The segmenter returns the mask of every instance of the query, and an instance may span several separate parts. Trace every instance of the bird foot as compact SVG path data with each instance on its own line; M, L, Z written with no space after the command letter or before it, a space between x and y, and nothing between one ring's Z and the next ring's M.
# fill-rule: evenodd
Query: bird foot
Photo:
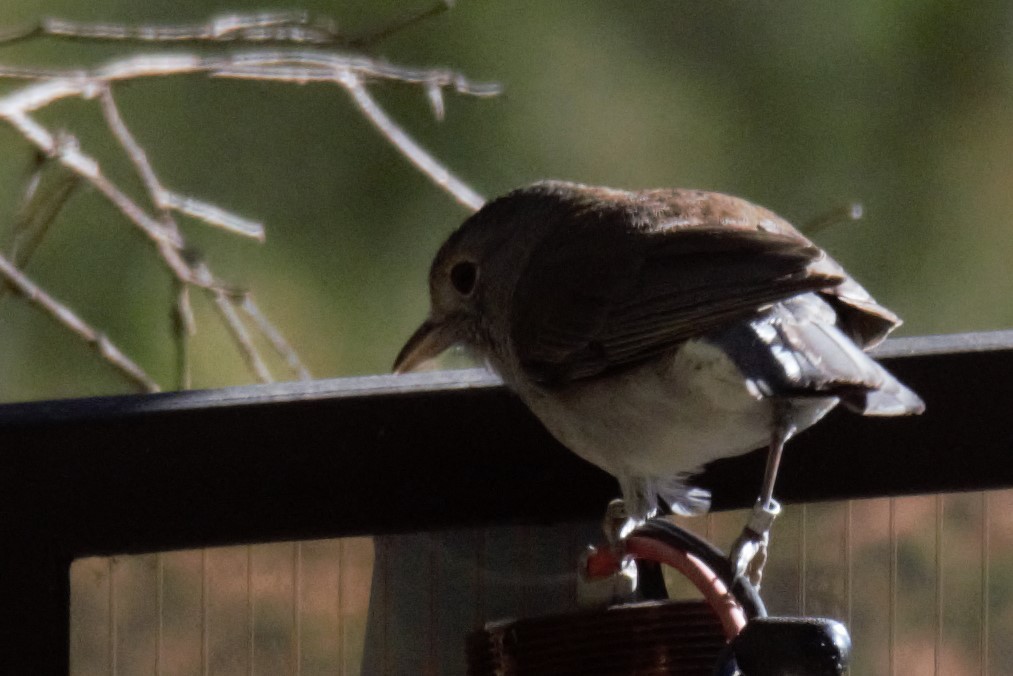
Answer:
M639 585L638 571L635 563L625 550L625 539L633 529L642 524L644 520L631 517L622 499L610 501L602 522L606 543L603 547L589 546L582 556L578 565L577 586L577 603L583 607L602 607L616 603L627 602L633 599Z
M767 503L758 500L752 511L748 522L734 544L729 558L736 578L744 577L758 590L762 580L763 569L767 559L767 552L769 541L769 533L775 519L780 514L781 508L778 502L772 499Z

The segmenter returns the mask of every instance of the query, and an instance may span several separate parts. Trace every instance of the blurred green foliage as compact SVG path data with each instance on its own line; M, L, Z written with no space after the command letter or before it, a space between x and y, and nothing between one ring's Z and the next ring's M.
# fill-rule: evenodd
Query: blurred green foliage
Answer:
M862 0L848 3L768 2L563 2L462 0L453 10L380 43L372 53L400 64L453 67L475 80L501 82L506 92L495 100L448 96L446 121L434 121L422 90L392 83L371 88L393 116L462 178L489 197L535 179L553 177L625 187L687 186L737 193L798 222L851 200L864 202L866 220L822 232L817 237L875 296L907 319L905 334L1002 328L1012 324L1009 221L1013 218L1013 33L1007 4ZM167 185L266 223L269 239L261 246L184 221L183 226L219 275L251 288L318 377L385 372L401 343L426 310L425 277L432 252L467 213L414 169L356 112L344 91L329 85L290 85L175 77L124 84L115 90L125 118ZM169 281L149 245L93 191L81 190L70 201L26 271L105 332L167 387L174 381ZM128 386L82 344L15 296L0 300L0 402L123 392ZM52 2L9 0L0 11L0 26L51 16L94 21L191 22L218 12L267 8L267 2ZM199 299L193 385L211 387L253 380L205 300ZM101 124L95 102L65 101L42 113L45 122L78 135L112 176L132 187L138 186ZM0 48L0 63L82 65L157 47L71 43L47 39ZM4 244L33 153L13 130L0 125L0 245ZM316 1L300 6L332 16L351 33L375 26L410 9L404 2Z

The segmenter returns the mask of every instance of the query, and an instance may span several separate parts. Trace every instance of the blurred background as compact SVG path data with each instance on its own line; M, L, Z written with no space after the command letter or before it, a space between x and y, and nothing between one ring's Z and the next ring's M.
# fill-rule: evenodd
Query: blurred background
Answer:
M1006 2L675 2L521 1L460 0L452 10L384 40L369 53L406 66L449 66L477 81L500 82L505 93L491 100L448 95L446 120L436 122L421 89L388 82L369 90L418 141L479 192L489 197L543 177L621 187L695 187L738 194L799 223L856 199L864 205L865 219L825 230L814 237L882 302L906 319L906 335L1005 328L1013 325L1010 223L1013 217L1013 15ZM426 273L435 248L468 213L406 162L356 111L343 89L319 83L303 86L183 77L145 79L115 89L124 117L166 185L265 223L268 240L260 245L181 218L186 235L223 278L252 290L317 378L387 372L397 349L427 310ZM25 272L107 334L166 388L175 381L171 321L172 285L150 246L94 190L77 190ZM121 393L129 386L80 341L14 295L0 299L0 402ZM0 10L0 27L54 16L82 21L197 22L222 12L294 7L266 2L6 0ZM942 534L1010 532L983 496L956 497L951 509L908 502L894 529L925 545L904 550L901 581L932 577ZM194 387L216 387L254 381L208 302L195 296ZM113 594L117 564L166 575L164 556L124 563L105 560L78 565L77 610L92 608L76 626L123 638ZM111 142L94 102L67 100L41 112L40 120L76 135L113 178L140 194L118 147ZM91 65L157 47L40 40L0 47L0 64L57 66ZM15 131L0 123L0 246L8 246L13 219L34 152ZM329 16L354 35L430 2L345 0L300 3L299 7ZM991 615L992 630L1010 610L1013 569L983 554L974 564L952 563L988 592L970 614ZM291 595L298 544L256 555L290 566L255 578L253 554L231 554L248 579L243 597L274 578ZM178 553L179 579L206 591L211 553ZM116 651L103 650L78 652L78 673L104 673ZM367 539L349 544L358 578L360 592L374 555ZM958 652L943 674L984 673L989 660ZM879 563L887 532L876 525L864 540ZM993 646L992 673L1010 673L1012 658ZM983 643L981 631L963 636L969 651ZM80 580L93 580L97 596L84 597ZM923 654L916 639L908 653ZM855 673L888 673L877 667Z
M370 90L409 132L479 192L490 197L533 180L552 177L622 187L684 186L731 192L761 204L797 223L855 199L866 206L863 222L828 229L816 236L877 298L905 318L904 334L1001 328L1013 324L1010 224L1013 213L1013 34L1009 7L1001 2L706 3L498 2L462 0L454 9L378 44L373 53L406 65L453 67L475 80L501 82L505 94L492 100L447 96L447 119L436 123L421 89L387 82ZM302 86L186 77L134 81L115 90L124 116L167 186L264 222L268 239L262 246L182 219L182 226L220 276L254 290L264 310L284 331L316 377L387 372L398 347L425 312L427 264L441 241L467 213L412 167L357 113L343 89L323 84ZM173 383L169 280L146 242L94 192L86 189L73 195L26 272L103 331L166 387ZM0 401L89 395L124 391L124 383L80 342L14 297L0 301ZM270 8L260 2L51 2L11 0L0 11L0 22L7 27L48 15L93 21L197 22L216 12ZM193 374L196 388L248 382L252 379L204 300L199 298ZM62 42L49 39L0 48L0 63L82 66L156 47ZM118 180L131 174L103 127L95 103L69 100L45 110L42 120L76 134ZM29 147L11 129L0 124L0 226L11 219L33 158ZM352 1L301 4L330 17L354 34L431 3Z

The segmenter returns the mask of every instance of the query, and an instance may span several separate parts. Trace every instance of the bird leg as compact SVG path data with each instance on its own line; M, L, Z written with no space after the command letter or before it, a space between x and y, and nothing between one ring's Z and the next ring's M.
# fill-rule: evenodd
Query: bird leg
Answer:
M630 516L622 499L609 502L602 525L606 540L605 546L588 546L579 561L577 579L577 603L583 607L600 607L632 600L640 585L638 566L625 549L625 539L633 529L644 522Z
M761 492L753 508L748 521L742 532L733 545L730 560L736 577L747 576L749 580L758 590L762 579L763 568L766 562L770 530L781 509L780 505L773 497L773 490L785 442L795 433L795 427L785 424L776 424L772 430Z

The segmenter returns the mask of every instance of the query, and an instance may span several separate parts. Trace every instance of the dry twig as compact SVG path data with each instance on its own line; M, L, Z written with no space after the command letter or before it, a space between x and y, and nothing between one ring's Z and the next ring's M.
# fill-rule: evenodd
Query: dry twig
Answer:
M357 53L340 53L320 46L362 46L446 8L445 3L362 37L343 37L332 22L298 12L225 15L200 25L140 26L74 23L51 18L38 25L0 33L0 44L44 36L68 39L165 43L266 44L272 49L231 49L213 56L179 53L128 56L94 68L61 69L0 66L0 79L28 79L28 83L0 97L0 119L35 147L42 161L27 190L21 228L29 232L32 250L78 184L89 184L152 242L161 262L176 282L176 303L173 311L177 353L177 385L190 386L189 339L195 329L189 289L204 290L222 318L251 371L263 382L273 378L250 330L265 339L295 376L309 379L309 372L276 327L262 314L250 292L229 288L189 249L174 217L179 213L232 233L263 241L265 232L263 225L194 197L173 191L162 184L145 151L129 129L115 101L114 90L119 83L143 78L202 73L209 77L296 83L324 82L346 90L362 114L418 169L465 207L476 211L484 200L412 139L367 92L367 83L383 80L423 87L438 119L444 115L443 91L449 89L458 94L483 97L498 94L497 86L473 83L457 73L443 69L422 69L400 66ZM141 179L151 207L141 205L104 174L98 160L81 148L76 137L50 129L33 116L37 111L65 98L97 99L109 131ZM145 390L158 388L153 380L102 336L30 281L19 267L27 258L22 250L13 263L1 258L0 274L8 285L93 345L107 361ZM37 188L44 167L58 165L65 181L55 183L50 199L42 201Z
M131 360L104 335L79 318L73 311L53 298L34 283L19 270L6 257L0 256L0 278L12 289L31 303L40 308L61 325L79 337L100 354L102 358L123 374L143 391L156 392L160 390L159 386L144 370Z
M200 24L139 25L104 23L84 23L55 18L46 18L36 24L25 25L0 32L0 43L8 44L41 37L67 38L77 40L188 44L217 43L302 44L350 48L363 48L376 43L390 35L448 10L453 4L448 1L441 1L431 7L384 24L371 31L355 36L342 33L334 21L326 17L318 17L301 10L231 14L222 15Z

